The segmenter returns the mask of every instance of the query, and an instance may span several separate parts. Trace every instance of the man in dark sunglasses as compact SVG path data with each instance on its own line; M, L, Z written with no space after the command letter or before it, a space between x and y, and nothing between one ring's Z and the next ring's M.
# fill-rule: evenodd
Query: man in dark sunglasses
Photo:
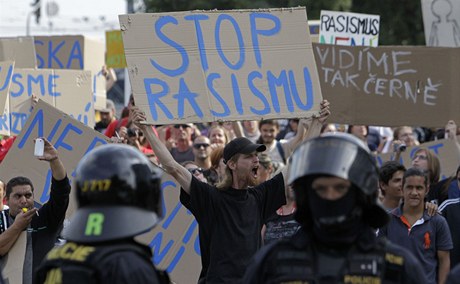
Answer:
M205 170L208 170L211 166L211 162L210 155L212 151L212 149L210 146L210 140L208 137L204 136L199 136L194 139L193 143L193 147L194 161L197 166Z
M170 151L175 161L181 163L187 161L193 161L194 159L192 136L194 132L193 123L189 123L187 124L177 124L173 126L172 131L172 137L175 141L175 146Z

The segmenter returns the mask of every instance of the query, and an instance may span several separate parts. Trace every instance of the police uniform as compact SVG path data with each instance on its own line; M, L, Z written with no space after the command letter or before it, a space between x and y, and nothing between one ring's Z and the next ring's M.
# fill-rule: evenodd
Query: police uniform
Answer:
M76 170L76 193L79 207L70 221L69 225L64 229L63 235L67 241L64 245L54 248L49 252L36 273L36 283L170 283L167 274L157 270L152 263L152 253L150 248L136 242L133 237L148 231L161 220L162 215L161 174L159 170L153 167L147 158L133 147L119 144L102 145L86 155L78 164Z
M286 239L267 246L258 252L246 272L243 283L313 283L317 284L330 283L370 284L387 283L427 283L426 277L419 262L406 250L389 242L385 239L377 239L375 230L388 222L387 212L377 204L378 172L374 158L362 141L349 134L332 134L309 140L300 145L293 154L290 165L288 182L293 187L297 204L296 219L303 227L290 239ZM342 195L326 195L320 196L314 188L313 184L320 176L325 182L318 188L322 190L329 189L339 190L334 187L348 186Z

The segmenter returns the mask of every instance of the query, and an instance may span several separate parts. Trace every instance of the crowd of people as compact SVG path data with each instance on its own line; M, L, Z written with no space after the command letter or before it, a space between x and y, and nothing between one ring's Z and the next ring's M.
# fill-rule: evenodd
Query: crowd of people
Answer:
M0 225L0 254L3 260L20 237L27 239L22 283L117 283L169 283L169 277L165 273L153 267L151 250L133 240L135 236L153 228L162 218L159 167L175 178L180 186L180 202L193 214L199 225L199 241L202 267L198 283L347 283L459 283L460 259L460 167L448 179L441 179L441 164L435 153L422 144L437 139L452 139L459 151L451 154L460 158L459 129L454 121L449 121L443 129L403 126L394 128L359 125L341 125L327 123L330 112L328 100L321 101L319 113L310 118L161 125L145 125L146 115L131 96L121 116L117 117L114 103L108 98L106 108L96 110L100 119L93 128L109 137L113 143L96 149L82 159L75 173L78 209L67 227L61 232L69 202L70 186L66 171L54 146L44 138L45 150L41 160L48 162L52 175L50 200L39 208L34 201L33 182L26 177L17 177L0 183L0 192L3 197ZM411 154L411 165L408 169L400 163L400 154L413 145L420 147ZM377 167L375 154L392 152L392 159ZM2 139L1 157L5 156L15 138ZM58 236L66 241L57 245Z

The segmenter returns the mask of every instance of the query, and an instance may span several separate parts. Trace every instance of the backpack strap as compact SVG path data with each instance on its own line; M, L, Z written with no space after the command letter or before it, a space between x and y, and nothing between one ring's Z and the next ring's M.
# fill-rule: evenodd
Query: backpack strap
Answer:
M276 141L276 146L278 150L278 152L279 152L284 164L286 164L286 162L285 153L281 143L277 140Z

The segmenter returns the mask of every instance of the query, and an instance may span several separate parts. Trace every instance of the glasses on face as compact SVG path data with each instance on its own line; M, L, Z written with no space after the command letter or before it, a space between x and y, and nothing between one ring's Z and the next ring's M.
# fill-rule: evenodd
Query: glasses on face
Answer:
M178 129L182 127L184 129L190 127L189 125L185 124L177 124L173 126L175 127L174 128Z
M206 148L210 146L210 144L204 143L196 143L198 144L194 144L193 147L196 149L200 149L202 147L206 149Z
M418 159L421 160L427 160L427 156L425 155L416 155L411 159L414 160Z
M188 169L189 172L193 175L198 174L196 173L200 174L203 173L203 169L199 168L195 168L191 169Z

